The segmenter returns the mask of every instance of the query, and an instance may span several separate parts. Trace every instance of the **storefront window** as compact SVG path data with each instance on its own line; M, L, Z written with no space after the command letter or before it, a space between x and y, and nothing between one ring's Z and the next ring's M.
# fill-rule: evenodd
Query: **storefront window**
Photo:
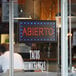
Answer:
M14 23L13 22L14 28L14 33L13 31L14 37L14 52L18 54L22 57L24 65L24 69L22 70L19 69L15 70L14 71L14 67L13 67L14 73L17 76L16 74L18 73L20 76L22 76L22 75L27 73L30 74L30 75L35 73L36 74L38 72L42 74L43 76L44 72L57 72L58 67L57 62L57 44L56 29L56 25L55 16L57 12L57 2L56 0L50 1L50 0L46 2L46 0L17 0L13 1L13 5L13 7L12 5L13 13L11 12L14 16L12 19L13 19ZM9 15L10 11L9 10L9 5L10 7L9 3L12 2L12 1L7 0L3 0L1 6L2 11L1 22L5 25L6 22L7 28L6 26L7 30L1 31L2 33L1 32L1 43L9 44L9 32L10 34L9 27L10 29L9 25L10 21L9 23L9 17L10 19ZM22 40L21 42L20 39L21 36L20 35L21 31L20 26L20 21L24 22L22 23L27 23L27 25L21 24L21 26L24 26L24 32L23 30L24 36L25 36L27 31L27 34L29 37L24 37L23 42ZM13 66L15 66L15 60L16 58L14 56L15 56L13 52L13 54L14 60L12 61L14 61L14 65ZM34 31L33 32L31 29L32 33L30 33L30 28L29 30L30 26ZM20 66L20 63L19 65L17 60L16 62L18 63L16 65L19 66ZM28 38L29 39L25 40L24 39ZM28 40L31 38L31 39L29 42ZM33 34L30 36L28 35ZM47 25L47 26L45 25L46 23ZM36 38L37 40L37 41L35 40ZM55 35L52 34L54 33ZM51 36L52 38L49 37ZM4 40L2 40L3 39L4 37ZM35 23L36 21L36 25ZM32 24L33 22L33 26ZM26 27L26 31L25 29ZM29 22L30 21L32 22ZM42 40L43 39L45 40ZM19 70L19 73L18 72Z
M1 44L8 44L9 46L10 37L9 39L10 35L9 37L10 32L9 29L10 29L9 25L11 20L9 20L10 16L12 17L13 16L9 15L10 13L9 5L10 7L9 3L12 2L13 2L13 6L10 8L14 10L13 11L11 10L12 15L14 15L13 18L12 18L14 22L14 23L11 24L14 25L14 32L13 30L14 37L12 39L14 38L13 45L14 52L12 56L14 57L13 59L14 62L13 66L14 74L16 73L17 74L19 70L20 76L21 76L26 73L31 74L31 72L36 74L38 72L42 74L45 72L57 72L58 67L57 62L57 43L56 30L56 26L55 16L57 12L57 2L56 0L50 1L50 0L46 2L46 0L16 0L12 1L8 0L2 0L1 4L0 5L0 10L1 8L0 13L1 11L0 16L1 20L0 18L1 27L0 34ZM28 36L29 36L28 38L27 40L24 40L21 42L19 38L21 37L19 36L21 32L19 31L20 29L20 21L22 21L27 22L27 23L29 27L28 28L26 25L22 25L27 29L26 31L24 29L24 37L26 33L27 30L27 32ZM20 66L20 63L19 65L17 59L16 61L17 56L16 57L16 58L13 56L17 55L18 53L21 57L22 57L24 65L24 69L22 71L20 68L16 70L14 70L14 68L15 64L18 66L16 67ZM31 34L33 35L31 36L28 35L30 35L29 26L30 27L35 29L32 30L34 30ZM33 41L28 41L31 37L31 39L35 38ZM29 22L29 21L33 22L33 25ZM54 32L55 36L52 36ZM55 25L53 29L53 26L52 25ZM45 25L46 23L47 25L47 26ZM36 41L35 39L36 39L38 40ZM49 37L51 36L52 38ZM26 39L25 36L24 38ZM11 43L10 45L12 46ZM10 71L9 74L10 76ZM35 23L36 21L36 25ZM39 25L38 23L39 21ZM16 64L15 62L17 62ZM30 23L30 26L29 24ZM38 37L35 37L36 36ZM45 40L42 40L43 39Z
M11 70L12 71L9 71L9 76L13 76L11 75L10 74L11 72L17 76L34 75L38 74L38 76L43 75L45 76L46 75L50 76L52 72L53 76L56 75L60 75L61 71L61 0L0 0L0 43L8 49L6 50L11 50L12 55L11 58L12 58L14 62L10 64L14 65L13 66ZM73 9L75 9L75 5L74 2L76 2L72 0L72 5L71 11L74 11L72 12L71 13L71 25L70 22L70 18L68 21L69 25L68 31L69 29L68 36L68 51L70 51L68 54L68 60L69 64L68 68L70 72L73 65L75 68L75 56L76 58L75 49L76 44L75 41L75 30L76 32L75 25L75 13L76 11ZM15 59L19 57L18 56L20 57L20 61L17 59ZM70 11L70 4L68 4L69 9ZM8 30L11 28L12 30ZM10 4L14 3L13 4L13 5ZM71 12L69 11L68 11L69 13ZM15 55L16 57L16 58L14 57ZM72 27L69 26L71 26L72 24ZM0 55L2 54L1 52ZM73 59L73 63L72 61ZM7 72L6 74L8 74ZM12 15L9 15L10 14ZM11 27L10 26L11 24ZM8 48L9 47L11 48ZM9 61L10 63L10 60ZM18 63L19 62L21 63Z

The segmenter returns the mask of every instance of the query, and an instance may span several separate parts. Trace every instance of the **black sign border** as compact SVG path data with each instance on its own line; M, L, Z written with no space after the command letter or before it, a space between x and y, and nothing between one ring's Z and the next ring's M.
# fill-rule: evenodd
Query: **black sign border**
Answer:
M54 20L19 20L18 24L18 26L20 22L26 22L24 21L28 22L26 21L30 22L29 21L33 22L37 21L36 22L40 21L38 22L54 22L55 24L55 40L53 41L22 41L24 40L20 41L19 38L19 32L18 34L18 39L19 43L23 43L27 42L25 43L30 42L30 43L33 42L50 42L54 43L57 42L57 38L56 35L57 37L56 32L56 21ZM19 29L17 30L19 31ZM20 27L19 26L19 28L20 28Z

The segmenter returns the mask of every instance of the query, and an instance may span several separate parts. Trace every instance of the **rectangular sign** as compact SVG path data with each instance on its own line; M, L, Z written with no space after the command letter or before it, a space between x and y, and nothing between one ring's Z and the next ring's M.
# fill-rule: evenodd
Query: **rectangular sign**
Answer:
M40 41L43 42L48 41L46 42L52 41L56 41L56 21L52 21L48 20L50 21L44 20L26 20L24 21L19 21L19 42L36 42Z

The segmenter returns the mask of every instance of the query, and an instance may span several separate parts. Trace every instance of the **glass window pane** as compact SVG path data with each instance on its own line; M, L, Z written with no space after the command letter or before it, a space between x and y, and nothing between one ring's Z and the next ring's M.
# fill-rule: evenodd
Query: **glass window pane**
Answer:
M21 76L30 75L28 76L34 75L32 76L36 75L40 76L41 75L45 75L52 76L60 74L61 70L61 0L17 0L13 0L13 11L12 15L14 15L14 19L13 17L14 23L14 30L13 34L14 38L14 55L13 53L14 59L14 72L15 76ZM6 50L9 51L9 22L10 24L9 17L9 1L11 0L0 0L0 44L1 44L6 47ZM71 6L68 1L68 7L72 6L71 7L71 16L72 16L71 21L69 19L68 24L68 28L69 32L71 29L71 34L68 33L68 51L72 50L72 53L73 54L70 54L71 52L68 53L68 57L69 67L68 66L69 71L71 71L73 66L75 69L75 60L76 56L75 51L76 46L75 39L75 33L76 29L75 25L76 21L75 22L76 9L75 11L76 1L74 0L72 0ZM7 66L10 66L9 63L10 60L8 58L10 58L10 56L9 55L2 59L0 59L3 63L3 60L6 61L4 65L5 65L7 61L8 61ZM7 72L6 71L5 76L6 74L10 76L9 72ZM0 72L2 72L2 67L0 67ZM72 26L70 29L70 21ZM68 8L68 14L69 12L70 8ZM1 50L0 51L0 55L2 55ZM54 20L54 24L50 24L53 22ZM70 61L71 56L72 55L72 59ZM70 36L72 37L70 41ZM22 23L22 24L19 23L23 22ZM72 63L72 64L69 63L73 62ZM19 40L22 39L21 41ZM71 46L69 45L72 44ZM0 64L2 65L1 62ZM59 1L59 3L57 2ZM71 65L71 69L70 67Z

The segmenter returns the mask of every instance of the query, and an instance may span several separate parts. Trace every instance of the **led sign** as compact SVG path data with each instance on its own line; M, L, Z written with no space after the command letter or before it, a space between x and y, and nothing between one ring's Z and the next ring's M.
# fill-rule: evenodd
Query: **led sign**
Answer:
M43 42L48 41L56 41L56 22L55 21L51 21L39 20L27 20L25 21L19 21L19 41L22 42L31 42L36 41L34 42L39 41Z

